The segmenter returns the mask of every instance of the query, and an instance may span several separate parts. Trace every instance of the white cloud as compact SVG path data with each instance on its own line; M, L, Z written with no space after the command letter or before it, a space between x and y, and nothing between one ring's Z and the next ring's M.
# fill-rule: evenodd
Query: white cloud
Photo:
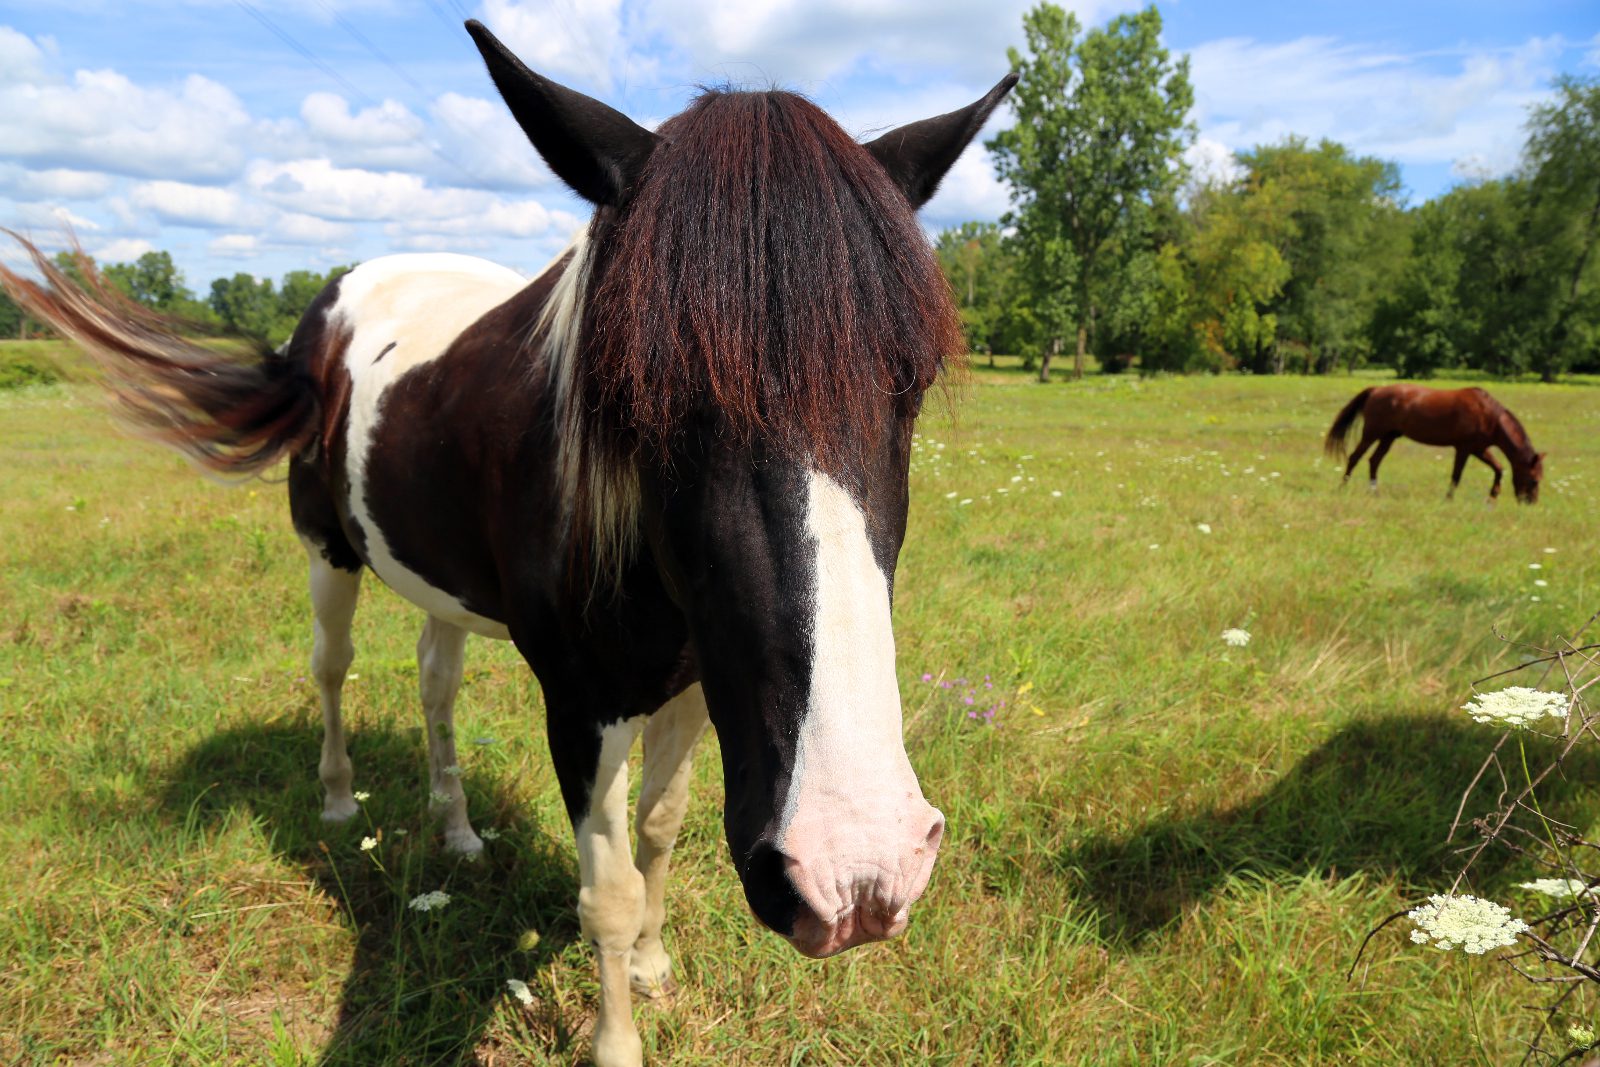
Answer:
M1223 185L1237 181L1245 175L1245 169L1239 162L1233 150L1216 140L1205 136L1198 136L1185 152L1184 159L1190 169L1190 181L1197 185Z
M280 213L267 229L274 241L294 244L322 246L352 240L358 231L353 224L334 222L299 213Z
M645 27L683 48L695 75L710 69L741 81L771 79L809 89L866 61L879 68L897 68L926 76L930 67L978 81L1005 73L1005 48L1022 43L1022 17L1035 0L996 0L987 4L961 0L656 0L640 18ZM1096 25L1112 14L1139 6L1127 0L1090 0L1070 5L1084 25Z
M43 75L43 53L37 44L25 35L8 26L0 26L0 86L36 80Z
M206 248L211 255L221 258L229 258L246 259L253 258L260 248L260 243L254 234L226 234L213 239Z
M234 229L260 224L268 214L258 205L247 203L239 193L231 189L169 181L153 181L137 185L131 190L130 199L133 204L151 212L163 222L206 228Z
M245 156L240 143L247 139L251 119L238 98L221 84L197 75L188 76L177 89L143 87L112 70L78 71L70 84L37 80L0 85L0 157L43 168L72 168L135 176L215 179L236 173Z
M446 92L436 99L432 109L435 131L439 135L441 155L454 161L480 183L493 188L528 188L553 184L553 177L502 102Z
M104 196L113 187L113 178L102 173L58 168L50 169L32 169L13 164L0 164L0 193L22 199L73 200L89 200Z
M143 255L154 250L152 244L146 240L124 238L113 240L90 250L91 256L100 264L131 262Z
M424 131L424 123L403 105L393 100L352 113L345 99L333 93L317 92L306 97L302 103L300 114L311 136L330 142L366 146L388 146L409 144L421 137Z
M612 87L612 70L624 47L621 0L484 0L481 19L530 68L546 76L603 89Z
M1307 37L1272 45L1238 37L1210 42L1191 50L1197 122L1208 138L1237 150L1280 140L1288 134L1341 141L1355 151L1405 163L1446 164L1476 156L1478 164L1502 173L1515 164L1523 138L1522 128L1528 105L1544 98L1564 45L1558 38L1533 38L1516 47L1458 53L1454 71L1439 71L1439 54L1405 54L1323 37Z

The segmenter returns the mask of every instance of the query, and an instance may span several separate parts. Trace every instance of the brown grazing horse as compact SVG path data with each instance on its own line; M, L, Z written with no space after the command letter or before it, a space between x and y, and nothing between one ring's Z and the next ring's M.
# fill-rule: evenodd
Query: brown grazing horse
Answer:
M1543 453L1535 452L1518 418L1481 388L1442 390L1411 384L1399 384L1363 389L1338 414L1325 440L1325 452L1334 459L1345 456L1347 435L1358 417L1364 418L1362 436L1345 469L1346 481L1370 446L1378 444L1370 459L1370 488L1376 489L1378 468L1394 441L1403 436L1428 445L1454 447L1456 452L1448 498L1458 486L1468 458L1475 455L1495 472L1490 494L1491 502L1499 496L1503 470L1488 449L1498 447L1511 463L1514 490L1520 503L1536 503L1543 472Z

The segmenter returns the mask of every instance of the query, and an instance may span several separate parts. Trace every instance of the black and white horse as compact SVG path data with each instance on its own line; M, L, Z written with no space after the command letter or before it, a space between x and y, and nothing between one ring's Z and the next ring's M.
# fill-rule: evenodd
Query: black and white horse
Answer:
M94 353L134 422L216 471L253 474L288 456L291 518L308 551L315 630L313 666L324 718L324 818L340 821L357 811L339 706L359 585L367 569L429 615L417 647L432 781L449 849L480 850L457 777L452 715L468 633L513 640L544 688L551 754L578 843L581 927L598 954L601 996L593 1055L604 1066L641 1062L629 991L659 992L671 970L662 942L665 873L685 808L691 753L710 719L723 750L726 840L754 915L812 957L900 934L930 875L945 820L924 798L903 747L890 615L893 575L906 524L911 430L924 394L961 338L948 290L914 214L1008 90L1011 76L972 106L858 144L806 99L784 92L707 92L656 132L528 70L480 25L468 23L500 94L552 170L597 209L584 234L531 284L509 269L457 255L403 255L369 261L327 287L281 352L221 353L106 291L80 291L35 252L45 286L0 270L20 301ZM645 752L635 854L629 855L627 759L642 730Z

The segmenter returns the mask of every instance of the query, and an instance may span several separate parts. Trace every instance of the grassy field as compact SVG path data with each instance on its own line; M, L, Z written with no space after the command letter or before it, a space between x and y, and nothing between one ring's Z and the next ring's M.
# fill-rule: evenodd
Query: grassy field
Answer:
M1540 505L1484 507L1488 471L1474 463L1457 500L1447 504L1448 456L1410 443L1390 453L1380 495L1345 488L1320 451L1321 433L1362 379L1103 379L1040 388L1018 371L977 371L956 416L924 422L895 611L909 750L928 796L949 818L942 858L906 938L819 963L803 960L749 918L720 833L720 772L713 743L703 750L671 891L669 939L683 984L675 999L636 1011L651 1062L694 1064L1449 1064L1514 1060L1538 1024L1539 994L1497 963L1413 947L1399 923L1375 938L1352 982L1344 977L1363 935L1385 915L1446 884L1455 858L1443 839L1458 796L1496 735L1457 712L1472 679L1520 659L1514 640L1549 640L1600 606L1595 534L1600 387L1495 385L1550 456ZM347 712L365 817L335 829L319 822L318 740L303 562L278 484L218 488L163 451L120 438L84 385L0 390L0 864L11 887L0 917L0 1063L540 1064L581 1062L596 996L588 950L575 935L575 860L543 741L538 689L509 647L473 640L459 719L474 822L500 832L476 865L443 858L429 824L413 648L421 617L372 582L362 607ZM1595 766L1581 765L1540 795L1549 814L1589 827L1600 810ZM1477 868L1478 891L1530 911L1516 864L1497 856ZM443 887L453 903L425 916L404 907L412 895ZM507 977L529 982L531 1008L506 996ZM1222 644L1227 627L1251 631L1245 649ZM1587 1000L1556 1021L1597 1021Z

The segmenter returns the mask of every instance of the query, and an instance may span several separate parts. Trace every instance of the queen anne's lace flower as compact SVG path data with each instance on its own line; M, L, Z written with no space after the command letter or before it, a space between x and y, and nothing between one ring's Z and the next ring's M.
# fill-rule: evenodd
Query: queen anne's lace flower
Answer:
M1587 888L1587 882L1581 879L1567 878L1541 878L1533 881L1518 883L1519 888L1525 888L1549 896L1559 898L1572 898L1584 893ZM1588 895L1593 896L1595 891L1590 890Z
M1251 634L1246 630L1239 628L1230 628L1223 631L1221 635L1223 642L1232 647L1244 647L1251 641Z
M1520 728L1546 717L1563 718L1569 704L1565 694L1524 687L1510 687L1496 692L1475 694L1468 704L1461 706L1477 722Z
M1530 929L1522 920L1514 918L1506 908L1496 903L1468 895L1458 896L1435 894L1429 898L1429 902L1412 910L1407 916L1417 925L1409 936L1413 942L1446 950L1461 947L1469 954L1480 955L1494 948L1506 947L1515 943L1515 936Z
M420 912L425 912L442 908L450 903L451 898L449 894L443 891L432 891L415 897L409 902L409 907L413 910Z
M1567 1035L1572 1044L1580 1049L1587 1049L1595 1043L1596 1039L1595 1031L1591 1027L1580 1024L1575 1024L1568 1027Z
M378 843L376 838L371 836L362 837L360 844L361 851L370 851L376 848Z
M507 979L506 984L511 994L523 1004L530 1007L534 1004L534 998L528 985L519 979Z
M371 794L367 791L358 791L353 794L353 798L358 802L362 802L363 803L370 799Z

